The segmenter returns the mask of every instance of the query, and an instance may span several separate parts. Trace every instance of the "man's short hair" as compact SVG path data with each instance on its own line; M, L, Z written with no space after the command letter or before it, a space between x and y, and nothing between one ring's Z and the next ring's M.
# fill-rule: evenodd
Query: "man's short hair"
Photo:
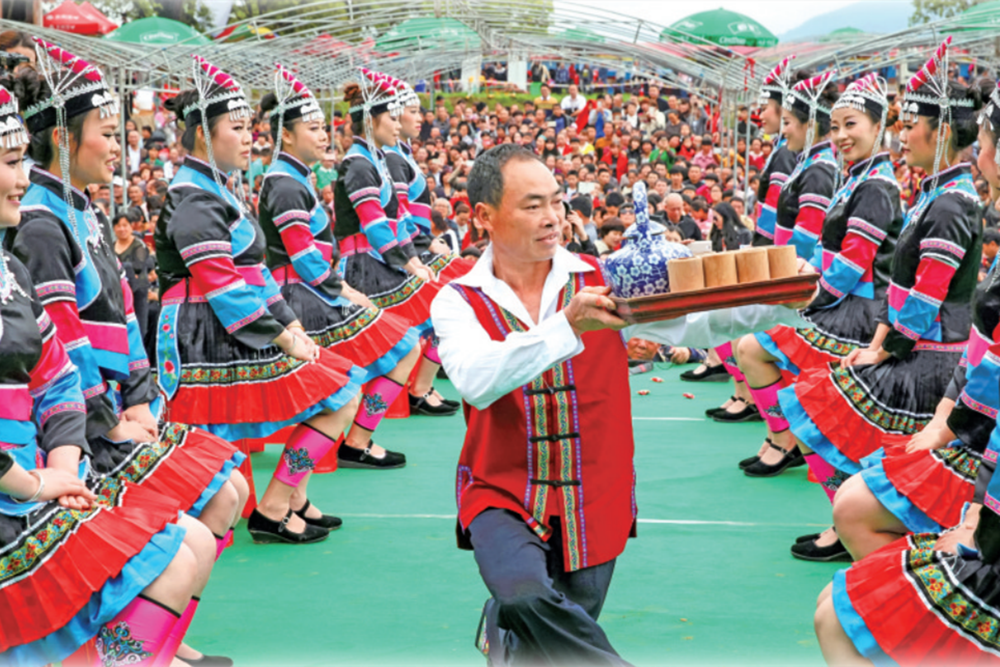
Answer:
M670 169L669 174L672 175L677 175L686 176L687 171L683 167L679 166L675 166Z
M611 191L606 197L605 202L606 206L613 207L619 207L625 202L624 198L620 193L616 191Z
M986 245L991 243L995 243L1000 244L1000 230L993 228L986 228L983 233L983 244Z
M569 202L570 209L579 213L583 217L587 219L591 218L593 213L593 204L591 198L586 195L578 195Z
M541 162L537 155L531 151L519 145L511 143L496 146L476 156L474 164L468 178L467 190L470 203L473 208L479 203L484 203L495 208L499 206L502 199L504 186L502 172L503 167L512 160Z

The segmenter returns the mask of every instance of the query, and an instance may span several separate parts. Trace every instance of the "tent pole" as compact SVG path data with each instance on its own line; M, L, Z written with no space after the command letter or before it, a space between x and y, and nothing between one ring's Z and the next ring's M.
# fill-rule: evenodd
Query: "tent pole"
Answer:
M127 142L126 121L128 114L131 110L128 93L126 91L127 73L124 67L119 69L119 91L121 110L119 115L120 123L120 162L122 186L122 194L123 200L122 205L124 211L125 197L125 185L127 181L126 175L128 158L127 151ZM113 181L110 188L111 194L110 211L112 211L112 222L117 214L115 191Z

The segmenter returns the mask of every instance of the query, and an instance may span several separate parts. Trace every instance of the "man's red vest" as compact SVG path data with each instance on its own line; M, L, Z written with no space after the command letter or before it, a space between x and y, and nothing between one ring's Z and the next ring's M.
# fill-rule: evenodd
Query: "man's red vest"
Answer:
M481 410L465 404L467 432L457 471L457 501L459 513L459 546L469 548L467 529L475 517L488 508L502 508L518 513L543 540L550 536L549 517L558 516L562 526L565 570L573 571L611 561L623 551L627 538L635 535L634 450L627 354L621 335L612 330L583 333L584 351ZM526 326L476 288L450 283L466 299L493 340L502 341L511 333L527 331ZM582 258L595 267L595 271L574 273L560 294L558 309L564 308L582 287L605 285L596 260Z

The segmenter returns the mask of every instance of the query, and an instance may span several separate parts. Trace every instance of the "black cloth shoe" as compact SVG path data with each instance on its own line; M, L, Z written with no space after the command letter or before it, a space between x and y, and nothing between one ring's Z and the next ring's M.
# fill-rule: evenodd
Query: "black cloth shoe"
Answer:
M383 458L377 458L371 454L372 441L370 439L368 445L364 450L355 449L344 443L340 445L337 454L338 466L345 468L372 469L392 469L401 468L406 465L406 458L404 454L387 450Z
M733 423L746 422L763 421L756 406L748 404L739 412L733 413L722 410L713 415L712 419L717 422L724 423Z
M409 396L409 405L411 413L430 416L449 416L453 415L457 412L458 407L443 402L440 406L431 405L427 400L429 393L421 397L416 397L411 394Z
M705 410L705 415L708 417L714 417L714 415L720 412L723 412L727 409L723 407L716 407ZM731 396L729 400L735 402L741 400L743 400L735 396Z
M821 533L814 533L800 536L796 538L795 542L796 544L804 542L816 541L820 537Z
M850 562L853 560L839 539L834 543L824 547L820 547L812 540L801 541L791 546L791 552L794 557L801 560L820 562Z
M703 364L707 369L699 373L697 368L683 372L680 376L680 380L691 382L701 382L705 381L722 382L727 381L730 377L728 372L722 364L714 366L710 366Z
M281 521L274 521L268 518L255 509L249 518L247 526L255 544L270 543L309 544L325 540L329 535L329 531L323 528L307 524L301 533L297 533L288 529L287 525L293 513L291 508Z
M218 656L202 655L202 657L197 659L186 659L175 656L175 659L181 663L195 667L233 667L234 663L232 659L225 656Z
M740 470L744 470L748 467L752 465L760 460L760 455L756 455L744 459L739 462L738 466ZM773 445L773 441L769 438L765 438L765 442L769 445Z
M447 405L453 407L457 410L461 407L461 402L450 399L445 398L442 396L440 396L440 399L444 405ZM435 392L435 388L432 386L429 392Z
M307 499L303 507L294 512L309 525L320 527L330 531L338 529L342 526L342 519L331 515L323 515L318 518L313 518L305 515L312 503Z
M773 477L783 472L787 469L792 466L796 458L802 458L797 446L791 450L787 451L768 440L768 446L783 453L783 457L777 464L767 464L760 460L744 468L744 475L752 477Z

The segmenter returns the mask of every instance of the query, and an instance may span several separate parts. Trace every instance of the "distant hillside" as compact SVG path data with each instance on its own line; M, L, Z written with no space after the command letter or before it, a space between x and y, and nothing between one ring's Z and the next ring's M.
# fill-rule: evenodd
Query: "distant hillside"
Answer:
M860 0L852 4L814 17L798 27L778 36L781 41L798 41L823 35L837 29L849 27L872 33L892 33L906 28L912 11L912 3L908 0Z

